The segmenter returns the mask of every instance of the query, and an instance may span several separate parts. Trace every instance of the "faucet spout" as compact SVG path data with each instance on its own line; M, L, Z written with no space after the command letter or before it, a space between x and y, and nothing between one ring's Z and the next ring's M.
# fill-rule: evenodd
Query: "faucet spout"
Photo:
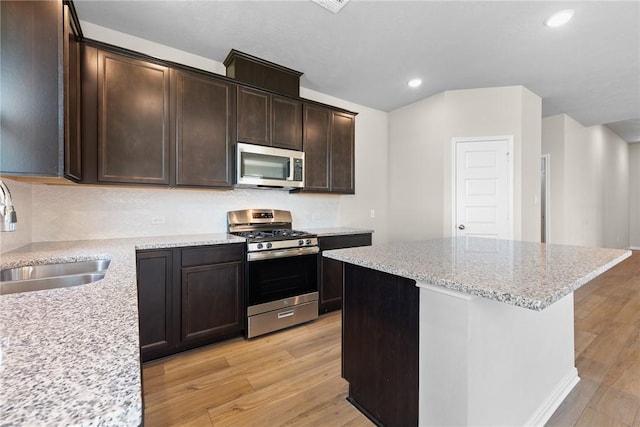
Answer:
M0 231L4 232L7 231L15 231L17 223L17 215L14 208L12 201L11 194L8 188L4 182L0 179Z

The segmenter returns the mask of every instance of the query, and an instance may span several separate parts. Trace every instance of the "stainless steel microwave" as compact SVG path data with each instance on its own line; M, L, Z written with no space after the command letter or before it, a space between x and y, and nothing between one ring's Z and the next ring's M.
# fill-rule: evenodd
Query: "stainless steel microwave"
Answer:
M242 187L285 188L304 188L304 152L242 143L236 143L236 186Z

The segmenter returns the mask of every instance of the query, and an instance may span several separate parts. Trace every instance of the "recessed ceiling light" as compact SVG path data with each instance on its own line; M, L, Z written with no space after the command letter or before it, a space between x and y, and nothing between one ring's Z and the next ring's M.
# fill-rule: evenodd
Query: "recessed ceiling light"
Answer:
M417 88L418 87L422 84L422 80L418 78L416 78L411 80L407 83L409 87L413 88Z
M570 21L576 11L573 9L566 9L555 13L545 20L545 25L552 27L558 27L563 25Z
M349 0L311 0L315 3L334 13L338 13L346 4Z

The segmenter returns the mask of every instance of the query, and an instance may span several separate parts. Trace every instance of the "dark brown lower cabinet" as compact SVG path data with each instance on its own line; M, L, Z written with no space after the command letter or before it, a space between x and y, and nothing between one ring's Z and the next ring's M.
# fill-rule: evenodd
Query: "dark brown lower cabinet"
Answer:
M320 273L319 298L319 314L341 309L342 308L343 286L343 263L329 258L321 257L319 264L321 266ZM362 246L370 246L372 242L372 233L363 233L363 234L328 236L319 237L318 240L321 251Z
M345 263L345 281L342 317L343 326L342 347L342 375L349 383L349 401L377 424L389 427L418 425L419 290L413 280Z
M139 325L141 351L144 359L147 355L161 354L175 347L176 342L174 328L175 320L173 310L174 291L173 286L173 250L156 250L152 251L137 252L137 270Z
M243 244L223 244L223 245L142 251L137 251L138 303L142 360L146 361L218 341L241 334L243 327L244 310L243 295Z
M213 339L238 332L242 322L240 306L242 301L242 287L237 285L241 282L242 262L230 262L221 264L182 268L181 288L182 314L181 342L188 343L208 339Z

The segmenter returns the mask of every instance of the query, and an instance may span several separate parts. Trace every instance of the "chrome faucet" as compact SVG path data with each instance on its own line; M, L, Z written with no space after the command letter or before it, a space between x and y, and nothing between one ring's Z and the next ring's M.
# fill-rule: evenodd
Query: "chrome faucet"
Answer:
M0 180L0 231L4 232L7 231L15 231L17 222L17 215L14 208L11 197L11 194L8 188L2 180Z

